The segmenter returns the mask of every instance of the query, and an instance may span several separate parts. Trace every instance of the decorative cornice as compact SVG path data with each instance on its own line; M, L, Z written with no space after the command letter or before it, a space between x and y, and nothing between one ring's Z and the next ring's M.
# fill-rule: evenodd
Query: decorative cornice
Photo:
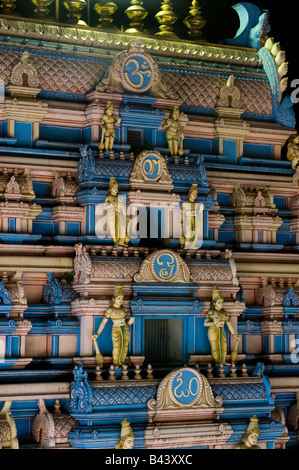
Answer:
M29 20L24 21L5 18L0 18L0 34L29 39L34 39L42 41L56 41L62 44L83 45L85 46L102 47L106 49L121 50L133 45L136 37L124 34L117 33L113 34L101 31L96 29L71 27L66 25L60 25L40 24ZM216 44L196 44L181 40L177 41L171 41L145 37L142 37L145 51L155 55L174 57L178 56L182 58L198 59L210 62L233 64L243 66L245 65L255 67L260 66L261 62L256 51L250 49L229 47Z

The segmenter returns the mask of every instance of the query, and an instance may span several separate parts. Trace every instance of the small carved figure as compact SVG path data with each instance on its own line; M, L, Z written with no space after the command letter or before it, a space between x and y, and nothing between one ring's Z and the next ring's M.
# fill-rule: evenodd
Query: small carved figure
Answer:
M127 419L125 418L123 422L121 424L122 428L121 429L121 436L119 441L114 448L119 449L132 449L134 446L135 433L133 431Z
M99 150L112 151L114 143L115 137L115 126L119 126L121 122L121 118L117 119L113 114L113 103L109 100L107 103L105 113L101 121L100 125L102 129L102 136L101 141L99 145Z
M241 439L241 443L236 446L235 449L260 449L260 447L255 443L257 443L260 432L260 431L258 427L258 419L255 415L250 419L250 423L244 435L243 435Z
M107 196L105 200L105 208L107 212L108 225L109 231L114 243L121 246L125 246L129 243L130 239L129 232L130 224L130 220L126 213L126 208L123 196L118 195L118 183L113 174L110 179L109 188L107 192Z
M180 114L179 107L175 106L172 113L164 125L164 127L166 130L166 137L170 153L173 156L180 156L184 154L183 145L184 135L181 128L179 121Z
M299 135L298 133L295 137L291 138L289 143L288 146L287 155L287 159L291 161L292 163L292 169L295 170L299 162Z
M116 286L114 294L112 298L111 305L107 310L97 332L93 337L97 354L95 359L101 368L103 365L103 358L97 345L96 340L100 335L109 319L110 317L113 323L112 329L113 357L113 364L115 368L117 368L123 365L127 354L130 335L129 325L134 324L134 318L129 316L123 305L124 299L123 290L121 286Z
M208 327L208 337L210 342L212 355L214 361L216 365L224 364L225 365L231 365L225 362L227 351L227 341L224 327L225 323L233 337L235 337L238 343L240 339L235 332L231 323L230 317L223 307L224 301L219 289L216 286L213 291L211 305L204 322L204 326Z
M198 192L198 187L197 183L193 183L189 191L188 195L186 199L182 204L181 215L181 233L180 244L181 248L191 249L195 247L199 237L201 229L201 211L202 205L196 203Z

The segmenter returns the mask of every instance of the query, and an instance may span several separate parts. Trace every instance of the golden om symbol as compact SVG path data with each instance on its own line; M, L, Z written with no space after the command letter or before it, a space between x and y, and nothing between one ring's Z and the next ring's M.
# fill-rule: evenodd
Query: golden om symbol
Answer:
M149 158L146 158L143 162L143 163L142 167L145 174L148 175L153 176L155 172L156 167L158 166L157 173L156 172L157 176L160 172L161 168L161 164L160 160L153 160ZM149 164L149 170L146 170L146 164Z
M181 393L178 393L178 389L182 386L183 382L182 378L183 372L184 371L181 371L177 378L178 385L176 386L174 390L174 394L176 398L183 398L181 397L187 398L191 395L193 396L197 396L199 392L200 388L200 384L198 378L194 376L191 379L188 385L188 387L186 393L182 390ZM195 392L192 391L192 385L193 381L195 381L197 386Z
M132 82L131 78L127 72L125 72L125 77L128 82L132 87L137 88L142 88L144 83L144 76L146 76L151 77L152 73L151 69L149 68L145 70L141 70L140 67L146 67L150 67L148 62L144 61L140 66L139 62L136 59L132 58L126 63L126 67L127 67L132 64L134 64L137 68L130 73L131 77L133 76L137 76L139 78L139 82L137 84Z
M175 266L175 260L173 256L172 255L168 255L171 257L171 260L167 262L166 261L167 266L171 269L170 270L169 272L166 268L162 268L159 272L159 276L164 279L169 279L172 277L174 268ZM164 261L159 259L161 258L160 256L157 260L157 264L161 266L164 264Z

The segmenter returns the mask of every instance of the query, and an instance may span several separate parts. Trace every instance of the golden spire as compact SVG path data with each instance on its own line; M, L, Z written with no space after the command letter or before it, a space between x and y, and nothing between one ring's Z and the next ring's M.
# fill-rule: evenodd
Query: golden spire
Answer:
M31 2L37 7L34 9L35 17L36 17L40 19L53 19L48 16L50 10L48 8L53 2L55 0L31 0Z
M143 5L143 1L137 0L131 0L131 6L126 9L125 13L130 20L131 20L130 27L130 28L125 31L125 33L134 34L149 34L143 29L144 24L142 22L147 16L148 15L148 11L141 5Z
M19 15L15 10L16 7L14 3L17 1L15 0L2 0L1 3L2 3L0 6L0 14L8 15L13 16L17 16Z
M161 10L154 16L161 25L159 28L160 32L156 33L155 36L159 36L163 38L170 38L177 39L178 37L173 31L173 25L178 19L177 13L173 12L172 4L171 0L163 0L161 6Z
M206 20L202 17L201 12L201 8L199 4L198 0L192 0L192 4L190 7L189 16L185 18L184 23L187 27L189 29L188 34L192 40L196 40L199 39L202 34L202 30L206 23Z
M64 0L63 5L69 12L67 16L68 18L68 23L74 24L75 25L79 25L86 26L85 22L81 20L81 11L85 8L87 3L86 0Z
M105 30L118 29L116 26L111 24L113 22L113 18L110 16L115 13L118 8L116 4L114 2L107 0L100 0L99 2L95 4L94 9L99 15L100 15L98 28Z

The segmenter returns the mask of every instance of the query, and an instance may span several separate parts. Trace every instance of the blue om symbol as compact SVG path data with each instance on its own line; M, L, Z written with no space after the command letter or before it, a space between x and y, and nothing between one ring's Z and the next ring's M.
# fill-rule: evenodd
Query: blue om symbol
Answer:
M170 254L160 254L162 255L158 256L154 263L154 269L156 273L161 279L166 280L171 280L174 276L177 270L177 262L174 256Z
M172 392L176 400L183 404L189 404L194 402L199 395L201 391L201 384L199 379L197 375L193 372L189 370L180 370L174 378L172 385Z
M144 158L142 165L142 168L143 172L146 176L147 177L151 179L155 179L160 176L161 170L161 163L160 159L156 156L155 155L151 155Z
M138 56L133 57L129 58L124 66L124 74L126 79L130 86L140 91L148 88L151 82L152 76L152 70L150 65L148 61L144 57Z

